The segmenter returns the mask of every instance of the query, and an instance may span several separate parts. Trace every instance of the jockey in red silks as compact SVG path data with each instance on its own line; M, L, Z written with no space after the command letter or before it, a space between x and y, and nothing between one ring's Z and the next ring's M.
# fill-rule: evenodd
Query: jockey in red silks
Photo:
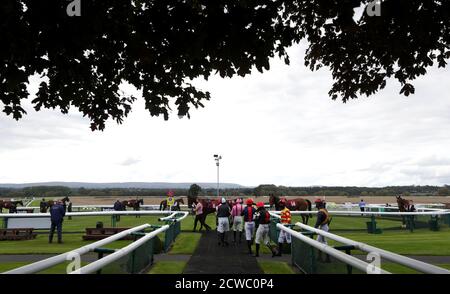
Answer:
M253 200L254 199L250 198L246 200L246 205L247 205L244 209L241 214L243 216L243 220L245 225L245 233L248 249L248 253L252 255L252 251L251 246L253 242L253 236L255 231L255 227L254 216L256 212L256 210L253 206Z
M291 213L286 204L286 199L281 199L279 203L281 210L280 216L280 220L281 224L287 225L291 223ZM273 252L273 256L281 256L282 254L282 246L284 242L291 244L291 235L285 231L284 230L280 230L280 232L278 240L278 252L276 255L274 250Z
M257 257L259 256L259 251L261 242L266 245L270 248L269 230L270 216L269 212L266 210L263 202L258 202L257 205L257 210L255 214L255 223L257 227L255 240L256 246L256 251L254 256Z

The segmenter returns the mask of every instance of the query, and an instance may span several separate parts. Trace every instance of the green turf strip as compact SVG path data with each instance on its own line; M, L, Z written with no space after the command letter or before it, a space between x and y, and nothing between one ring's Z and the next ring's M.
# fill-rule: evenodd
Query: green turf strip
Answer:
M295 274L294 270L287 264L289 263L278 261L274 261L258 260L258 264L265 274Z
M67 265L68 267L69 262L64 262L40 272L37 273L40 274L66 274L67 270ZM0 273L14 269L28 264L30 264L26 262L9 262L5 263L0 263ZM82 262L82 266L86 265L88 263Z
M197 247L198 244L201 237L201 233L196 233L184 232L179 235L178 236L171 249L168 254L177 254L192 255Z
M148 273L149 274L182 274L183 271L187 263L188 262L182 261L157 261L152 267Z

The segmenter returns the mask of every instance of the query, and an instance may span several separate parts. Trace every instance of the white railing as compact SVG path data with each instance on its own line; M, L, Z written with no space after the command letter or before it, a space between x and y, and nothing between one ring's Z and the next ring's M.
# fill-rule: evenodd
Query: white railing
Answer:
M118 233L106 238L71 251L40 261L5 272L2 274L29 274L38 272L46 269L66 261L75 256L80 256L92 251L97 248L118 240L131 234L152 227L150 224L144 224ZM105 257L79 269L70 273L90 273L98 270L108 264L115 261L131 252L158 234L163 232L169 229L170 225L163 225L162 227L149 233L125 247L115 251L115 252ZM168 217L160 218L160 220L172 220L179 222L188 216L188 212L182 211L172 213ZM152 212L151 214L167 214L169 211ZM123 211L112 213L115 215L123 213ZM175 218L176 214L182 214L179 217ZM129 211L135 213L140 211ZM149 210L144 214L149 214Z
M354 246L355 248L365 252L376 252L382 257L386 259L416 270L423 273L432 274L450 274L450 271L442 268L404 256L388 251L360 242L355 241L350 239L317 229L299 222L295 223L295 225L303 229L333 240L346 245ZM270 212L271 215L277 218L280 218L280 215L275 212ZM277 227L284 230L288 229L281 224L277 224ZM297 236L302 233L297 232L299 234L294 234ZM301 238L302 241L307 239ZM289 229L292 231L296 232L295 230ZM292 213L295 211L291 211L291 215ZM330 255L334 256L333 254Z
M416 270L423 273L432 274L450 274L450 271L436 266L388 251L360 242L359 242L343 237L318 229L312 227L299 222L295 223L295 225L303 229L333 240L343 244L353 246L357 249L366 252L374 252L378 254L385 259L402 265Z
M113 205L74 205L73 204L72 209L96 209L96 208L100 209L105 208L109 209L113 209ZM143 209L150 208L154 210L159 210L160 205L140 205L140 208ZM40 207L38 206L26 206L24 207L17 207L17 210L36 209L40 209ZM188 208L188 205L182 204L181 203L180 208Z
M128 215L154 215L169 214L173 214L173 211L136 211L131 210L127 211L106 211L84 212L69 212L65 214L66 218L68 216L97 216ZM50 213L7 213L3 214L0 214L0 218L29 218L50 217ZM174 213L184 213L188 214L188 211L177 211Z
M171 226L165 225L149 233L125 247L120 249L109 255L91 263L87 265L69 273L70 274L87 274L95 272L99 270L105 266L121 258L122 257L127 255L149 240L156 236L156 235L165 231Z
M37 262L14 269L3 273L4 274L29 274L38 272L46 269L71 259L69 258L72 256L78 255L80 256L87 253L92 251L95 249L120 239L134 232L138 232L150 227L152 226L148 224L144 224L118 233L114 235L93 243L84 246L77 249L48 258Z
M174 212L168 216L161 218L159 218L159 221L164 221L169 220L180 221L187 217L189 214L188 212L184 211L176 211L178 212ZM184 214L182 215L184 216L178 217L175 219L174 219L177 214Z
M365 262L355 257L342 252L326 244L317 241L296 231L286 227L278 222L277 227L278 228L292 235L290 236L296 238L309 245L347 264L364 272L367 272L370 267L374 272L378 272L382 274L390 274L390 272L384 270L376 267Z
M357 211L329 211L330 214L337 215L360 215L358 216L365 215L387 215L394 216L411 215L409 216L416 215L430 215L434 216L439 215L449 215L450 211L448 210L435 210L435 211L413 212L389 212L367 211L363 211L365 212ZM291 215L315 214L319 213L317 212L319 211L291 211ZM279 214L282 212L280 211L271 211L271 213Z

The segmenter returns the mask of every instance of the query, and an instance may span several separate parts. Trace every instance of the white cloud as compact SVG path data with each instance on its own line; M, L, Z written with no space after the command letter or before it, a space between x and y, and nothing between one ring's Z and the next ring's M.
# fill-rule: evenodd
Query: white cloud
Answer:
M331 74L325 69L312 73L303 64L303 47L297 46L290 49L292 65L288 66L275 59L269 72L262 74L256 72L245 78L222 79L215 77L207 81L195 81L202 88L211 91L212 97L204 109L192 110L190 119L178 119L175 111L168 123L161 118L153 118L146 112L142 98L136 102L132 112L122 126L109 121L104 132L90 132L88 120L75 112L65 115L48 110L37 113L30 110L28 115L18 123L0 114L0 182L71 181L109 182L114 181L211 181L216 181L216 169L212 155L222 153L221 180L248 185L271 183L283 185L364 185L441 184L450 182L449 160L450 140L448 133L450 125L450 101L446 95L450 90L449 70L435 69L415 82L416 94L409 97L399 96L399 86L392 82L381 92L369 98L365 97L345 103L330 100L327 94L332 84Z

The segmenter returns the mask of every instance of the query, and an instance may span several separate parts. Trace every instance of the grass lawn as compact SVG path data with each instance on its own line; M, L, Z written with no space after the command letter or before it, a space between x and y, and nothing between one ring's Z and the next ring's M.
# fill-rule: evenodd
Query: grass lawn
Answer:
M32 201L31 202L28 206L33 207L39 207L40 205L41 199L36 199ZM46 199L47 201L51 199Z
M169 254L181 254L192 255L197 247L199 241L201 237L201 233L184 232L179 235L178 235L176 240L172 246L171 251L170 249Z
M369 218L357 217L349 217L335 216L330 227L330 232L333 233L333 230L339 230L334 232L338 235L357 241L363 242L373 246L400 254L409 255L438 255L450 256L450 228L446 225L441 227L440 231L432 231L427 228L415 229L412 233L408 230L399 228L400 221L395 220L377 219L377 227L384 228L388 228L398 227L399 229L393 230L385 230L380 234L370 234L365 231L366 226L365 222L370 220ZM339 244L329 239L329 245L339 245ZM293 218L293 222L299 221L300 217L297 216ZM314 225L315 218L309 221L309 225ZM352 231L350 230L361 229L361 231ZM352 229L347 231L344 229Z
M258 264L265 274L295 274L294 270L287 264L289 263L278 261L274 261L258 260Z
M64 262L40 272L37 274L66 274L66 269L69 262ZM29 264L26 262L9 262L5 263L0 263L0 273L20 267ZM82 262L82 266L86 265L87 263Z
M371 217L347 216L333 216L332 221L330 227L335 230L367 230L366 222L371 222ZM376 219L377 227L382 229L385 228L396 228L400 229L401 225L401 220L380 219ZM301 216L292 216L292 223L298 222L302 222ZM316 217L309 218L308 225L314 226L316 221Z
M148 273L149 274L182 274L187 262L183 261L159 261L154 264Z
M74 217L70 220L66 217L63 224L63 231L67 232L80 231L85 231L85 228L91 228L95 227L97 222L103 222L104 227L111 227L111 216L83 216L81 217ZM116 227L126 227L130 228L144 224L155 224L161 225L165 223L158 221L159 216L143 216L139 217L131 216L121 216L120 221L116 223Z
M442 228L441 230L436 232L425 229L416 230L412 233L406 230L390 231L385 231L381 234L374 234L345 232L339 233L339 235L383 249L405 255L438 255L450 256L450 228Z

